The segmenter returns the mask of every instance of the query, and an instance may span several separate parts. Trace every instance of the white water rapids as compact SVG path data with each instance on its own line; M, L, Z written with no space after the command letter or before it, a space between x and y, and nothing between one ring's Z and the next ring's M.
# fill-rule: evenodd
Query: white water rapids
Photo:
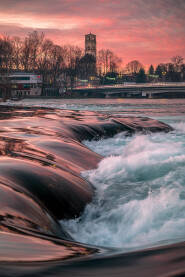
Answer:
M162 133L147 135L136 135L132 137L126 137L124 133L105 140L86 142L85 143L89 148L105 157L100 163L98 168L90 171L82 172L82 175L90 181L96 187L96 193L93 202L88 205L81 217L74 220L62 222L75 240L94 245L101 246L121 248L121 251L128 251L135 248L143 248L154 245L160 245L170 243L176 241L185 241L185 99L32 99L25 99L18 104L24 106L37 106L64 109L99 111L122 115L147 116L159 119L173 126L175 130L167 134ZM9 105L17 105L17 103L10 102Z
M81 242L101 246L112 247L116 247L129 250L138 247L140 248L151 245L169 243L173 241L180 241L185 239L185 123L176 121L172 124L175 130L169 134L161 133L146 135L136 135L132 137L125 137L125 133L119 134L112 138L99 141L85 142L86 145L93 150L105 156L96 169L84 172L82 172L82 176L88 179L96 188L96 194L92 203L89 204L80 218L64 222L68 230L74 239Z

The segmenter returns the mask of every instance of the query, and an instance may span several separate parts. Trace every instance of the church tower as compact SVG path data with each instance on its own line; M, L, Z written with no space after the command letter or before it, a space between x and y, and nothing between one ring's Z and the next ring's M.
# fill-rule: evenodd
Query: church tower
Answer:
M90 34L85 35L85 54L89 54L95 57L96 59L96 35L90 33Z

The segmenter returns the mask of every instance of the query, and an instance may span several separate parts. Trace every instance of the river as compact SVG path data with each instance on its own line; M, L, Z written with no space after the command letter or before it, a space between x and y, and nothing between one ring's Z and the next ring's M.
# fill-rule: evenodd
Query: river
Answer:
M118 116L135 116L150 117L159 120L172 126L174 130L168 133L150 133L144 134L140 133L130 136L124 132L118 134L113 137L94 141L90 141L84 140L83 143L90 149L104 157L100 162L96 168L90 170L82 171L81 176L91 183L96 189L95 195L92 202L86 206L85 210L81 216L75 219L69 220L62 220L61 223L65 226L72 238L79 242L98 247L106 247L114 249L122 253L130 252L134 250L150 248L154 246L171 245L169 244L185 241L185 99L42 99L25 99L19 102L7 102L11 106L18 105L24 107L41 107L54 108L63 110L86 111L97 111L104 114L108 114Z

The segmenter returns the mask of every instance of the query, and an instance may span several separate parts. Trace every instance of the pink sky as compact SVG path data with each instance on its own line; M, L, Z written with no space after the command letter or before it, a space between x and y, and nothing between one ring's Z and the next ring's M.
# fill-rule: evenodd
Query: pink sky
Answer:
M35 30L42 31L57 44L73 44L84 48L84 34L91 32L97 35L97 49L108 48L112 50L123 59L123 65L132 60L136 59L145 65L169 62L171 57L175 55L182 55L185 59L185 0L90 0L26 0L0 0L0 34L7 34L11 36L24 36L29 32Z

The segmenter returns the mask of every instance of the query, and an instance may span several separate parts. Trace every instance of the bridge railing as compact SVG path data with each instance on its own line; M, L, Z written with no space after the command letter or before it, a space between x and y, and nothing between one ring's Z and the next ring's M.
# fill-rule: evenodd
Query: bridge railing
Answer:
M172 87L176 86L178 87L185 86L185 82L159 82L157 83L141 83L125 84L106 85L95 86L87 87L75 87L75 89L81 89L79 90L93 89L98 88L96 89L113 88L118 88L141 87Z

